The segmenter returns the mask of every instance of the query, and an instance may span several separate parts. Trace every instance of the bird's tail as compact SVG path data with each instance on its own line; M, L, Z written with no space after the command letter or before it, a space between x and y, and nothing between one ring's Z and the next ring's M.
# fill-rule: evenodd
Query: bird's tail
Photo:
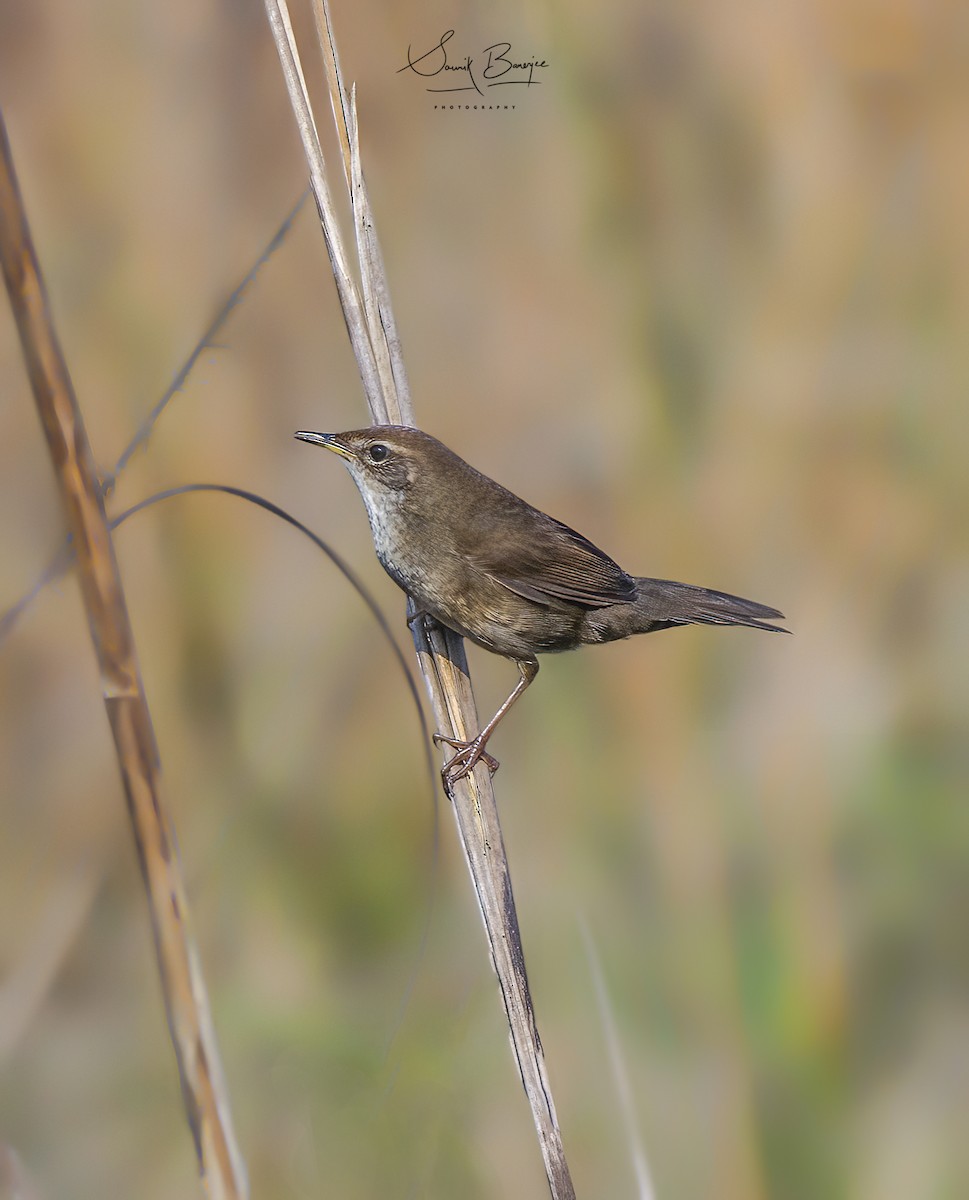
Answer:
M743 626L775 632L790 632L770 622L783 618L783 614L778 610L750 600L726 593L672 581L648 578L636 578L637 599L636 606L642 615L650 621L649 630L694 623L702 624Z

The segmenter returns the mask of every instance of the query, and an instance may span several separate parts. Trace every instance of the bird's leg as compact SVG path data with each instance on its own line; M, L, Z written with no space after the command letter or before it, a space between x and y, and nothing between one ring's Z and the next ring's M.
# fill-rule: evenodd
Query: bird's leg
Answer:
M406 624L413 634L416 623L421 622L430 617L430 613L425 609L421 608L419 609L415 607L415 610L406 617Z
M497 770L498 763L485 749L487 742L503 718L535 678L539 669L538 660L517 660L521 678L509 695L478 735L472 741L464 741L439 734L434 734L434 741L438 744L448 744L458 751L444 766L442 773L446 787L467 776L479 761L484 761L492 773Z
M413 634L417 622L423 622L427 633L427 622L432 622L435 627L441 627L437 621L427 609L416 609L406 617L406 624ZM498 769L499 763L494 757L482 750L480 757L488 766L492 774ZM434 734L435 743L443 742L461 747L466 746L465 742L455 742L440 735Z

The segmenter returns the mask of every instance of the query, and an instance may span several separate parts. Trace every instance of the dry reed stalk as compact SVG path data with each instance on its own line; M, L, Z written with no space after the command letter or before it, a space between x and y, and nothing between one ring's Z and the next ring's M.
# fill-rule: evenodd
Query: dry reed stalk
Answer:
M17 182L3 118L0 113L0 258L38 411L41 418L76 555L77 570L146 891L169 1028L175 1050L185 1106L206 1192L216 1200L242 1200L249 1195L246 1173L232 1127L230 1110L196 944L193 937L172 823L160 792L160 763L99 480L83 419L57 338Z
M13 1200L41 1200L41 1195L34 1182L30 1177L19 1156L11 1145L0 1143L0 1195L8 1196Z
M87 922L104 872L103 861L87 859L70 871L59 874L46 899L45 911L35 925L18 962L8 965L0 987L0 1065L4 1062L18 1044L48 993L80 931Z
M389 300L389 290L363 177L356 126L355 96L343 86L327 0L313 0L334 117L342 148L346 182L351 199L362 299L347 267L348 262L331 197L322 152L285 0L264 0L309 168L310 177L344 314L374 423L415 424L399 342ZM514 1051L535 1124L551 1193L555 1200L570 1200L575 1195L562 1143L530 995L509 870L489 769L481 762L470 775L452 785L449 793L488 939L493 965L497 974ZM411 625L418 657L439 730L463 741L474 736L479 725L462 638L432 622L416 621Z
M579 924L596 998L600 1021L605 1037L608 1057L622 1120L630 1162L635 1173L639 1200L656 1200L656 1194L640 1132L633 1091L622 1050L615 1015L595 941L586 919L580 918Z

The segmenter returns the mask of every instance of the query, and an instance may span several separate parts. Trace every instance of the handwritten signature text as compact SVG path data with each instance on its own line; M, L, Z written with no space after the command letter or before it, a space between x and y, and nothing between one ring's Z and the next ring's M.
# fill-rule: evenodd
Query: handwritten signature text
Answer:
M439 85L425 88L430 92L456 92L473 90L484 96L483 89L501 86L536 86L542 82L535 74L549 67L547 59L532 56L521 59L513 55L510 42L499 42L485 47L480 56L465 55L458 57L449 56L447 46L456 33L448 29L431 48L415 56L412 46L408 46L407 63L396 72L410 71L423 78L437 80Z

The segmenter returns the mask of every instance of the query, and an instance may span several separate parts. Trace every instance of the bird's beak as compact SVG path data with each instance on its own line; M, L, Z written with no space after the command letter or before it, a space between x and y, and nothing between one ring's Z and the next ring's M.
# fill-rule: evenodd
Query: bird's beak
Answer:
M337 435L303 431L297 431L294 436L298 439L310 443L322 446L332 451L345 459L351 459L355 456L344 444L339 441Z

